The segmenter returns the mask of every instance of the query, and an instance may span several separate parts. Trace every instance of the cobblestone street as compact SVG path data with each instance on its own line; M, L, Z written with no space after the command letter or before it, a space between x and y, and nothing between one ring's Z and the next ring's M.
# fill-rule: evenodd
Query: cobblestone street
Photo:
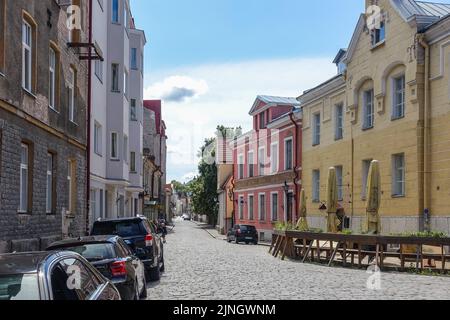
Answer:
M173 233L169 234L165 248L166 273L162 277L160 282L149 284L149 300L165 299L174 300L195 299L229 299L233 300L248 299L388 299L450 299L450 277L433 277L394 273L381 273L381 290L377 291L367 289L366 284L370 275L363 270L354 270L339 268L332 268L277 259L268 254L268 247L261 246L229 244L221 238L215 239L200 226L190 222L177 222Z

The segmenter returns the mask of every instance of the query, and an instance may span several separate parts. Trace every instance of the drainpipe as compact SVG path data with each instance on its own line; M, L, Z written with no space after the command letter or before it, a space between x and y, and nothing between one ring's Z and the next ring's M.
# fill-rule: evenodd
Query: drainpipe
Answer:
M295 121L294 116L294 111L291 111L289 115L291 121L294 125L295 129L295 145L293 149L293 150L295 150L294 162L295 160L294 171L294 179L295 191L294 204L295 204L293 212L295 215L296 220L298 216L297 207L298 207L297 203L299 195L299 188L298 181L300 177L299 176L299 168L298 153L299 137L298 132L299 134L299 126L297 122ZM291 221L294 222L296 221Z
M91 143L91 127L92 89L92 78L91 80L92 72L92 60L91 49L89 46L88 54L88 92L87 115L87 134L86 167L86 231L86 235L89 235L90 231L90 175L91 163L90 159ZM88 39L89 45L92 43L92 19L93 21L92 11L93 7L92 0L89 0L89 16Z
M418 35L418 40L420 44L425 50L425 61L424 84L425 90L424 94L423 123L423 146L422 150L423 160L423 185L421 186L423 189L423 207L424 229L429 232L429 222L430 216L431 198L430 194L431 188L430 181L431 183L430 158L431 153L430 150L431 141L430 132L430 115L431 111L430 90L430 49L423 33Z

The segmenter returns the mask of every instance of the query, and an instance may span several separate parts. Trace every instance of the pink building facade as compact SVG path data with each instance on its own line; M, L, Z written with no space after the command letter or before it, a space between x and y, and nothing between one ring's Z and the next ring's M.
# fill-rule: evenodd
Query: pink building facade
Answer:
M254 225L257 229L261 240L271 240L275 223L280 222L295 222L297 218L297 201L301 188L301 172L302 114L299 103L295 98L288 98L265 96L258 96L250 112L253 119L253 130L237 138L233 145L233 155L235 186L234 193L235 205L234 216L235 224L241 224Z

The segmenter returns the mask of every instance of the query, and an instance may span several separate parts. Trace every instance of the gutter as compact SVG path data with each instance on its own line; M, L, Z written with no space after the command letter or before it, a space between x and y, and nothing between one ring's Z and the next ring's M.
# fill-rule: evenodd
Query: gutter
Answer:
M300 177L299 176L299 167L298 150L302 148L298 148L299 140L299 126L297 122L295 121L294 116L294 111L291 111L289 115L291 121L294 125L295 129L295 145L293 149L294 151L295 149L295 153L294 160L295 158L294 172L295 176L294 177L295 193L294 202L295 206L293 212L295 215L295 221L298 217L297 206L298 208L297 203L299 195L299 188L298 181Z
M91 49L89 46L88 55L88 94L87 117L87 146L86 155L87 153L86 162L86 235L90 235L90 179L91 163L90 158L91 152L91 126L92 96L92 60ZM89 12L88 41L90 45L92 42L92 34L93 16L92 12L93 8L92 0L89 0Z
M418 34L418 43L425 49L425 62L424 81L425 89L424 95L423 120L419 122L421 127L420 130L423 131L423 144L419 151L423 160L423 166L422 175L423 183L418 185L423 195L423 205L421 202L418 209L423 212L424 223L423 228L427 231L429 231L429 225L431 201L431 184L430 156L431 152L430 147L431 143L430 130L430 115L431 111L430 90L430 48L425 38L425 34ZM422 115L420 111L419 117Z

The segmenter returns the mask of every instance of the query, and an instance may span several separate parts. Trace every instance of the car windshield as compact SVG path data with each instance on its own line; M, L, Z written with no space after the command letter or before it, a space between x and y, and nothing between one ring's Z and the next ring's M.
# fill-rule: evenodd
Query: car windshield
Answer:
M253 226L247 226L241 225L240 228L241 231L254 231L257 229Z
M0 300L40 300L37 274L21 274L19 275L0 275Z
M95 235L117 235L121 237L129 237L133 236L142 235L143 233L141 229L139 221L125 221L121 222L95 222L92 234Z
M87 244L79 246L69 247L65 247L62 249L69 251L75 252L81 255L89 261L91 262L116 258L117 256L114 249L114 245L110 243L101 243L97 244Z

